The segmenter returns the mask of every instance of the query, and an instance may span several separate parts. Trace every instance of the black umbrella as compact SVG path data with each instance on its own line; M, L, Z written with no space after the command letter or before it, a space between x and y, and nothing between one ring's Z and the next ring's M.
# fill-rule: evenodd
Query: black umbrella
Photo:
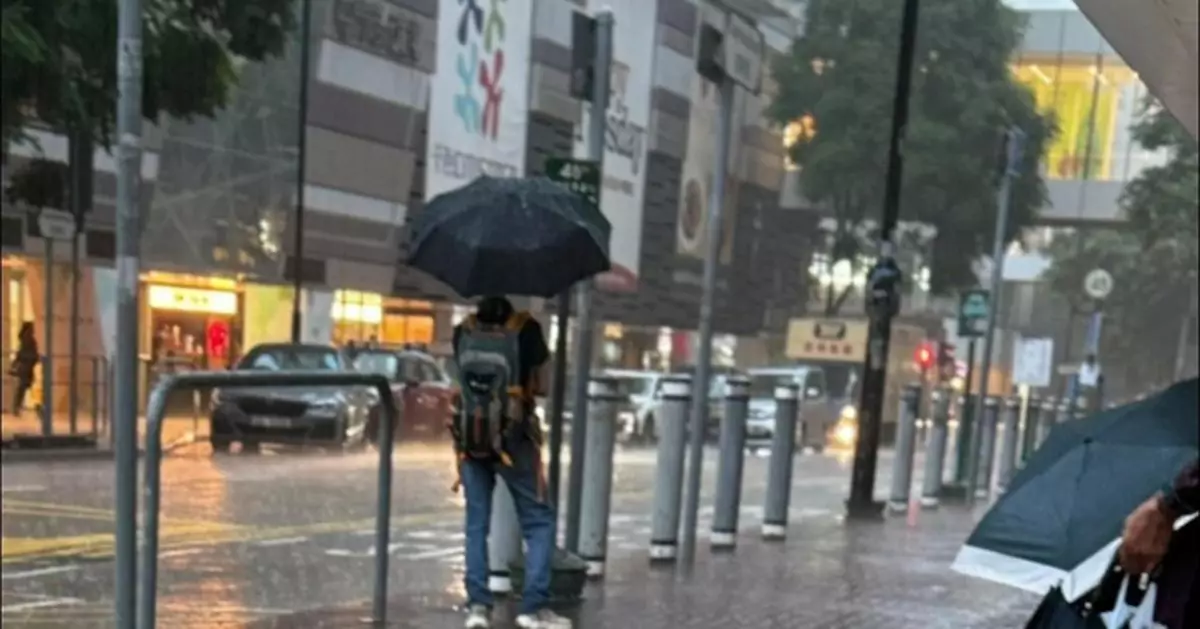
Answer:
M482 176L464 187L434 197L415 220L408 264L436 277L463 296L495 295L554 296L579 281L611 269L608 255L611 224L594 205L562 185L545 178L513 179Z
M1054 427L1043 445L1033 455L972 533L954 563L954 570L1034 591L1043 592L1062 581L1070 598L1092 586L1086 580L1103 569L1128 514L1173 478L1183 466L1196 458L1198 445L1197 379L1176 384L1151 398Z

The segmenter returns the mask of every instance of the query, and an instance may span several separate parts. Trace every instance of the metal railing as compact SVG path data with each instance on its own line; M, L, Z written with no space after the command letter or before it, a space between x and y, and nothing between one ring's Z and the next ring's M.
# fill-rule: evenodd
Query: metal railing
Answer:
M77 380L73 389L67 372L71 357L67 355L41 356L32 386L26 391L21 409L12 409L19 382L8 370L14 355L10 354L4 357L4 375L0 383L0 401L4 406L5 436L12 434L42 435L46 427L46 418L41 414L46 407L43 398L46 392L43 386L44 378L50 375L50 394L54 399L49 408L53 409L53 417L48 418L52 435L89 435L95 439L106 430L110 393L110 380L107 357L98 355L78 356ZM46 374L43 368L47 364L52 365L53 374Z
M122 626L117 629L154 629L156 625L157 585L159 550L159 529L161 505L161 465L163 456L162 429L168 396L176 390L229 386L366 386L376 388L384 416L378 427L379 464L377 481L375 547L375 567L372 604L372 621L379 626L385 622L386 614L392 474L394 424L401 418L387 378L377 374L310 371L251 372L242 371L196 372L166 376L157 383L150 396L147 409L147 432L144 475L144 534L141 539L139 580L136 597L124 598L119 591L115 601L135 600L137 605L136 626ZM130 527L136 527L134 514L117 514L117 539L132 537ZM132 610L116 609L116 618L133 618ZM126 555L117 561L132 566L137 558ZM118 590L134 586L119 579L116 584ZM136 490L131 487L117 487L117 493ZM128 552L118 547L118 554ZM134 499L125 504L137 504Z

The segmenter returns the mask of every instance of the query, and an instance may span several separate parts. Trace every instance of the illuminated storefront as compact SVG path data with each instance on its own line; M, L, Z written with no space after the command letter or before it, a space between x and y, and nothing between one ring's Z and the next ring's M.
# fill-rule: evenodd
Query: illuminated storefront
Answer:
M151 272L144 275L144 315L148 323L143 332L143 348L155 369L225 369L234 361L241 352L241 289L237 280Z
M383 345L394 346L409 344L428 345L434 341L434 323L433 306L428 302L386 298L379 294L347 290L339 290L334 293L332 308L333 330L333 340L335 344L356 343L379 343Z
M1136 74L1127 67L1099 59L1037 59L1025 58L1013 68L1017 77L1033 91L1039 108L1053 116L1059 132L1048 148L1044 162L1048 179L1087 179L1106 180L1127 178L1130 147L1127 127L1145 94Z

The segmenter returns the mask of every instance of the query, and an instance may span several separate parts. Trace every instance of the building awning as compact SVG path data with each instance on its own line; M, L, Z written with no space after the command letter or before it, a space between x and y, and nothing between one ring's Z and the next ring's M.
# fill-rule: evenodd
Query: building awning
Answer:
M1189 131L1193 137L1198 137L1198 34L1198 4L1196 0L1144 0L1133 2L1126 0L1075 0L1076 4L1129 66L1137 72L1148 88Z

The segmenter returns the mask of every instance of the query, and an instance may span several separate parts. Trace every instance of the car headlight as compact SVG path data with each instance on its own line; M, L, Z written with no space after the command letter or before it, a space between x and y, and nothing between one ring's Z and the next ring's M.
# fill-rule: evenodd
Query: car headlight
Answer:
M845 445L850 445L856 442L857 436L857 428L853 423L842 422L835 428L834 439L838 444Z
M853 405L847 405L842 408L840 415L841 419L852 421L856 421L858 416L857 407Z

